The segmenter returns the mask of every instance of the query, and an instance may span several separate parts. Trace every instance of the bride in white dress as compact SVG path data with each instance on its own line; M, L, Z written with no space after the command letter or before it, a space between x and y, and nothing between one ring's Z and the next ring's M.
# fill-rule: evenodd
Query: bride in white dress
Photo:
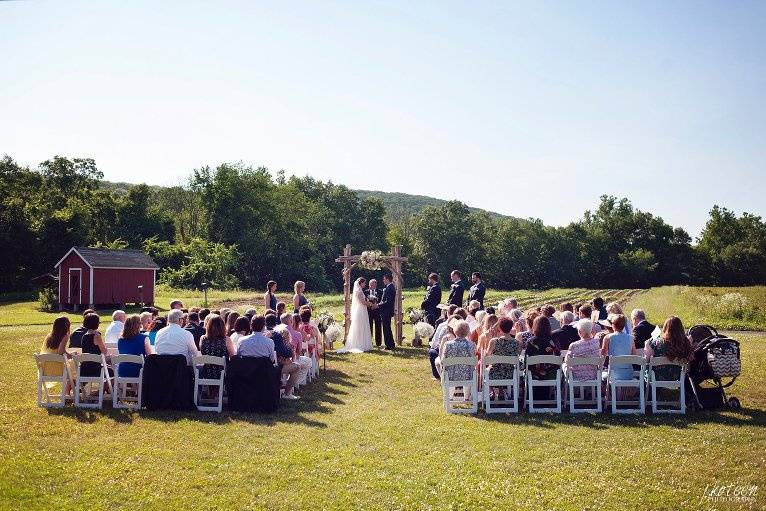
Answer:
M363 288L366 282L364 278L360 277L354 283L352 295L352 302L350 314L350 328L344 347L336 351L339 353L360 353L372 350L372 338L369 326L368 311L368 302L364 294Z

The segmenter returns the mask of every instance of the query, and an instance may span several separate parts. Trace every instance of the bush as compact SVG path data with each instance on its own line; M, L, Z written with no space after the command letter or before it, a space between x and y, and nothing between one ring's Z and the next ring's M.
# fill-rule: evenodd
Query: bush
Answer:
M751 308L748 299L742 294L738 292L725 293L720 297L718 306L719 316L740 319L746 319L755 313Z
M55 292L53 288L44 288L40 290L38 298L39 304L39 309L44 312L52 312L56 310L58 305Z

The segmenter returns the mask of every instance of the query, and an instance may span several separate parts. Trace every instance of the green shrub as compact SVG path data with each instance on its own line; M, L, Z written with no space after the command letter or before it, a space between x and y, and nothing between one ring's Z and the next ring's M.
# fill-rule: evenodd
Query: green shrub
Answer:
M53 288L46 287L40 290L38 298L39 304L39 309L44 312L54 312L57 308L57 302L56 295Z

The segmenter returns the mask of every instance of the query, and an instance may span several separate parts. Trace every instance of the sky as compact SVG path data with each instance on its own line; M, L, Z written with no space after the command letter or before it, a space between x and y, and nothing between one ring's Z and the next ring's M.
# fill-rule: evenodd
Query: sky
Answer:
M194 167L239 162L340 183L353 188L403 192L456 200L508 215L539 218L549 225L565 225L597 206L600 194L628 197L636 208L653 213L697 237L713 204L766 216L766 2L731 1L553 2L406 2L348 1L276 2L106 1L0 1L0 152L32 167L54 155L94 158L108 180L167 185L182 183Z

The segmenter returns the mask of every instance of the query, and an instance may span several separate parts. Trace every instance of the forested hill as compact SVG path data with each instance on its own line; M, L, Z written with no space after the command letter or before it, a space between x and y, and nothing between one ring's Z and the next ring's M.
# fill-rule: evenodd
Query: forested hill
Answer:
M363 190L353 190L361 201L369 197L380 199L385 207L386 220L396 222L419 213L427 206L441 207L447 204L446 200L426 196L395 192L390 192ZM129 183L119 182L101 181L101 187L124 196L133 185ZM472 213L486 212L494 219L510 218L511 217L490 211L486 211L479 208L468 207ZM162 187L154 185L148 185L154 190L161 189Z
M385 206L387 219L397 221L420 213L425 207L429 206L442 207L449 201L432 197L396 192L370 191L368 190L354 190L358 197L363 200L369 197L380 199ZM505 215L472 207L468 207L470 211L475 213L484 212L488 213L491 217L499 219L511 217Z

